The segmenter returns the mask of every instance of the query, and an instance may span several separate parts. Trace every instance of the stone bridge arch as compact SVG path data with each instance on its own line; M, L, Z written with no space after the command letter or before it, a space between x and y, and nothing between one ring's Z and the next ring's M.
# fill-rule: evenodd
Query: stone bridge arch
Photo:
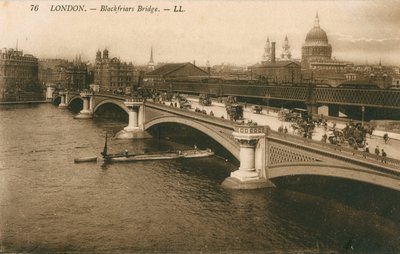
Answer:
M183 117L169 116L163 116L157 117L152 119L144 124L144 129L146 130L155 125L165 123L175 123L185 125L195 129L203 133L213 139L221 145L228 151L237 159L240 160L239 145L234 141L233 137L229 137L227 134L222 131L219 131L212 127L208 126L202 122L184 118Z
M268 171L269 179L271 179L288 176L305 175L309 175L331 177L346 179L370 184L392 189L399 191L400 189L400 184L399 179L393 178L393 176L388 177L388 175L384 172L373 171L352 166L353 165L340 164L332 165L334 164L323 162L305 162L301 163L297 162L296 164L292 163L288 163L269 167Z
M68 98L67 107L68 105L69 109L73 111L74 112L78 112L82 110L83 109L84 99L79 95L73 95L72 97Z
M127 113L128 115L129 111L128 108L125 106L124 101L117 100L113 99L106 99L99 102L95 103L93 111L94 113L102 106L106 104L112 104L117 106Z
M68 99L68 105L75 100L79 100L83 101L83 98L79 95L74 95Z

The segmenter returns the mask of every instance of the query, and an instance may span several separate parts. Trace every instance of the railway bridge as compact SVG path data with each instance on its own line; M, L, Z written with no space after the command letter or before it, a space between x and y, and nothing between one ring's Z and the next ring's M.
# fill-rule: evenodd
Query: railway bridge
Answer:
M228 188L245 189L273 186L272 179L282 177L300 175L316 175L341 178L377 185L400 191L400 161L388 158L383 159L372 154L366 154L346 148L311 140L296 136L272 131L268 126L246 125L238 125L234 122L190 111L130 97L105 94L62 92L54 96L53 102L61 108L67 107L77 101L81 101L82 109L76 118L91 118L103 107L118 107L129 116L129 125L116 135L120 138L139 138L149 128L165 123L173 123L191 127L202 132L220 144L236 158L240 163L238 170L234 171L222 184Z
M344 109L346 114L353 119L361 119L365 115L366 120L378 119L384 115L390 118L398 118L400 111L400 90L390 89L364 89L352 87L325 87L312 84L305 85L287 84L262 84L257 85L253 84L207 83L173 82L163 82L159 81L148 84L148 86L159 91L174 92L193 94L209 94L216 97L231 96L246 98L254 98L266 100L270 102L276 102L281 105L285 103L300 103L305 105L310 113L317 114L319 106L326 105L329 109L329 115L335 117L339 116L339 108Z

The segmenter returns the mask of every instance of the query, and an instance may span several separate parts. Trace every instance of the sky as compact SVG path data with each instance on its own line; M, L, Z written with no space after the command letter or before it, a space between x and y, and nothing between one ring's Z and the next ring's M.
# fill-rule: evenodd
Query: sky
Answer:
M146 64L149 60L151 47L153 47L155 62L194 62L199 65L205 65L208 60L211 65L222 64L248 65L260 62L267 38L276 42L277 55L280 55L284 39L287 34L293 57L300 58L302 45L308 32L314 25L315 16L318 11L321 28L325 30L333 50L333 57L339 60L360 63L376 64L381 59L383 65L400 65L400 0L370 1L319 0L311 1L286 0L280 1L181 1L132 1L102 1L61 1L57 0L49 1L38 0L34 1L0 0L0 48L15 48L18 40L18 48L39 58L66 58L71 59L80 54L83 60L94 62L96 51L107 48L111 57L117 57L124 61L137 65ZM61 12L51 11L51 7L62 5L85 5L86 12ZM101 12L101 5L135 7L135 12ZM162 11L153 13L136 11L139 5L158 8ZM176 5L186 12L163 11L163 9L172 9ZM39 6L37 11L31 10L32 3Z

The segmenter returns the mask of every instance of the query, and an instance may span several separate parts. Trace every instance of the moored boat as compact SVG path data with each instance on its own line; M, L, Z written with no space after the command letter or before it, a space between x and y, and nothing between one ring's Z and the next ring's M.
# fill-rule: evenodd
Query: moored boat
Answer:
M86 157L76 158L74 159L74 163L92 162L96 162L97 160L97 156L89 156L91 157Z
M184 158L182 159L193 158L198 158L207 157L215 154L210 149L204 150L196 149L194 150L186 150L172 151L158 152L138 154L130 154L126 153L110 154L103 156L104 160L108 162L133 162L137 161L158 160L168 160L177 159Z
M195 149L191 150L185 150L181 151L180 156L180 157L185 158L197 158L206 157L214 155L214 151L213 153L211 149L202 150L198 149Z
M103 157L105 161L110 162L132 162L136 161L157 160L168 160L175 159L179 158L179 155L175 152L159 152L161 153L143 154L112 154L104 156Z
M168 160L177 159L184 158L182 159L191 158L200 158L204 157L213 156L214 154L211 149L201 150L196 147L195 145L195 149L185 150L171 151L149 152L141 154L129 154L127 150L123 152L115 154L108 154L107 139L107 133L106 138L104 149L101 153L105 162L133 162L137 161L158 160Z

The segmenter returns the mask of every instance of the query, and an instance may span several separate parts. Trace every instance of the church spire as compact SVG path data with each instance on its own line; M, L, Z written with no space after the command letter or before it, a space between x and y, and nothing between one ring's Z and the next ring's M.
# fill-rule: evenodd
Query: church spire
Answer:
M281 56L282 59L287 60L291 59L290 45L289 44L287 35L286 34L284 41L284 43L282 47L283 50Z
M154 70L154 66L153 53L153 47L151 47L151 52L150 59L148 63L148 69L153 70Z
M319 19L318 12L316 12L315 22L314 27L319 27Z
M269 37L267 37L267 39L264 49L265 49L262 59L263 62L267 62L271 60L271 45L269 39Z
M153 49L151 46L151 54L149 63L154 63L153 56Z

